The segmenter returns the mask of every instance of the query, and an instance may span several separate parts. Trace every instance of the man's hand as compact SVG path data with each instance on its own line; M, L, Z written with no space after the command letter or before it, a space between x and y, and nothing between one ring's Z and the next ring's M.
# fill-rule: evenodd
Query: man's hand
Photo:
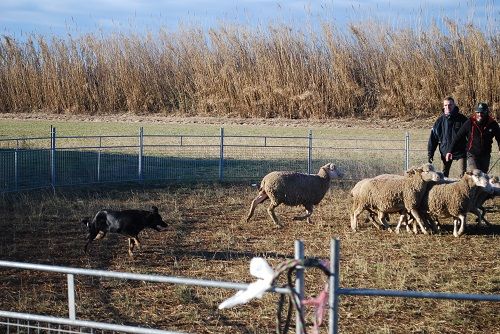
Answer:
M452 160L453 156L452 153L447 153L445 157L445 160L448 161Z

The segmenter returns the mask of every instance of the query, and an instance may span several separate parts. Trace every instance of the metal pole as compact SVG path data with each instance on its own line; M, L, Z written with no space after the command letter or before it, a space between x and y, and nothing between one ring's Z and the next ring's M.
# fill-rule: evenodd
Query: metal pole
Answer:
M143 181L143 160L144 140L144 131L143 127L140 127L139 140L139 150L138 173L138 177L141 182Z
M219 181L223 182L224 162L224 128L220 128L220 150L219 169Z
M55 192L56 180L56 168L55 164L56 164L55 160L56 152L56 128L52 126L51 127L51 142L50 157L50 161L51 181L51 185Z
M74 281L74 275L72 274L67 274L68 294L68 299L69 319L72 320L76 320L75 302Z
M99 146L97 158L97 181L100 182L101 180L101 158L102 140L102 136L99 136Z
M19 141L17 138L16 143L16 147L14 155L15 173L15 191L18 191L19 183L19 176L18 155L19 145Z
M410 157L409 158L410 151L409 153L410 148L410 144L409 139L410 139L409 134L407 131L405 134L405 166L404 171L408 170L409 168L409 163Z
M296 278L295 287L300 303L300 310L296 314L296 334L302 334L303 330L301 322L301 314L303 314L303 310L302 303L304 296L304 269L302 266L298 266L296 272ZM304 245L302 240L295 240L295 259L303 261L304 259Z
M308 141L308 158L307 169L307 173L310 174L312 173L312 130L309 130Z
M340 247L340 243L339 239L331 239L330 258L330 269L331 275L329 279L330 290L329 293L329 334L338 334L338 319L339 281L339 273Z

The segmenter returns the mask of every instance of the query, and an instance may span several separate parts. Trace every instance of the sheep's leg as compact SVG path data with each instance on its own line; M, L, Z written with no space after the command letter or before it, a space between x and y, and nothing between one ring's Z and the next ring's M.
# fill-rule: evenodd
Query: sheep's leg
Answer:
M414 218L417 222L423 234L428 234L428 233L424 226L423 227L423 223L422 219L419 214L417 209L411 209L410 212Z
M395 233L399 234L400 232L400 227L403 222L404 221L407 228L408 228L408 224L407 215L405 214L401 214L399 218L398 223L395 229Z
M271 203L267 210L269 215L270 215L273 221L277 227L281 227L274 211L274 209L279 205L275 203Z
M466 215L459 215L458 218L460 222L460 227L457 232L456 229L456 225L454 222L454 236L457 237L461 236L464 232L466 223Z
M379 211L378 213L378 217L385 229L386 229L390 232L392 232L392 230L390 226L387 221L387 215L383 212Z
M304 205L304 206L306 210L306 214L302 216L298 216L294 217L294 220L302 220L307 218L307 222L310 223L312 223L310 216L312 215L313 211L313 206L311 205Z
M436 233L440 233L441 232L441 228L440 223L438 219L436 219L428 218L431 219L433 225L432 225L434 229L435 234Z
M453 218L453 235L454 237L458 237L459 236L458 233L458 228L459 220L455 218Z
M264 192L262 192L252 201L249 213L246 219L246 222L250 221L249 220L253 215L256 206L264 201L268 198L268 195Z
M130 257L133 257L133 254L134 242L132 238L128 238L128 253Z
M99 233L97 235L94 240L98 240L104 238L106 234L106 232L104 231L99 231Z
M367 209L367 210L369 213L369 219L368 217L365 221L366 224L367 220L369 221L379 230L381 229L382 223L378 221L377 222L376 216L377 218L377 213L374 211L370 209Z
M411 220L411 224L413 228L413 232L414 234L418 234L418 225L415 219L413 217Z
M135 247L136 245L139 250L141 248L141 244L138 238L139 237L131 237L129 238L128 239L129 247L128 252L130 257L134 257L133 256L134 245Z
M425 219L424 222L426 226L427 227L431 228L431 229L433 233L437 233L438 230L436 222L431 218L429 214L425 213L424 216Z
M132 239L139 250L140 248L141 250L141 246L142 246L138 238L139 237L133 237Z
M418 232L417 228L417 224L415 220L411 215L407 213L407 217L406 228L407 232L410 233L412 232L412 228L413 226L413 230L414 234L417 234Z
M358 218L361 213L364 209L361 207L357 207L353 206L353 213L351 216L351 228L353 231L357 231L357 229L358 223L357 225Z

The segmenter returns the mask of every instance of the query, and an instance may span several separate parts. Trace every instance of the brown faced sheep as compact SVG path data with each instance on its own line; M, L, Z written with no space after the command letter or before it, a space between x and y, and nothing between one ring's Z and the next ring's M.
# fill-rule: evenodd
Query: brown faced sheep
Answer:
M356 196L353 197L353 212L351 216L351 228L356 232L358 217L363 210L370 210L377 213L379 218L386 227L389 228L386 219L388 213L402 213L406 212L411 213L418 223L423 233L427 234L419 214L417 210L430 182L437 182L441 179L441 175L434 171L434 167L430 164L425 164L419 168L410 169L407 173L406 177L376 178L368 180L360 188Z
M489 183L487 175L478 169L472 171L466 172L460 180L456 182L432 185L422 202L420 210L423 215L428 215L432 221L440 217L452 217L454 225L453 236L458 237L463 234L466 223L466 216L476 203L477 197L480 191L488 191L492 188ZM460 228L457 227L460 222Z
M303 205L307 213L303 216L296 217L293 219L303 219L307 218L308 223L312 223L310 217L313 211L313 206L318 204L323 198L330 186L330 180L334 178L340 178L341 174L332 162L321 167L318 173L314 175L305 174L296 172L276 171L270 173L265 176L261 182L258 196L252 201L249 213L246 219L247 223L252 216L257 205L269 198L271 202L267 210L273 221L278 228L280 225L274 211L277 206L281 204L292 206Z

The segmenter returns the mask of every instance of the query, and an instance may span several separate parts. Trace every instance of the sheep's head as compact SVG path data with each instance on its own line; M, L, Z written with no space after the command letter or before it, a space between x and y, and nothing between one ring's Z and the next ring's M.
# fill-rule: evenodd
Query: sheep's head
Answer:
M500 180L498 176L492 176L494 177L490 177L489 182L492 189L493 194L496 196L500 195Z
M489 176L480 170L478 169L474 169L470 171L467 171L464 175L464 177L469 176L472 180L473 182L476 186L485 188L484 190L488 192L492 192L492 189L490 183Z
M329 163L325 165L320 168L323 169L327 172L331 179L344 177L343 176L343 173L337 168L335 164L331 163Z
M441 182L443 179L443 174L435 171L430 168L430 167L434 167L430 164L425 164L430 166L423 166L424 168L413 169L412 171L408 171L406 172L410 175L417 174L421 177L423 181L428 182Z

